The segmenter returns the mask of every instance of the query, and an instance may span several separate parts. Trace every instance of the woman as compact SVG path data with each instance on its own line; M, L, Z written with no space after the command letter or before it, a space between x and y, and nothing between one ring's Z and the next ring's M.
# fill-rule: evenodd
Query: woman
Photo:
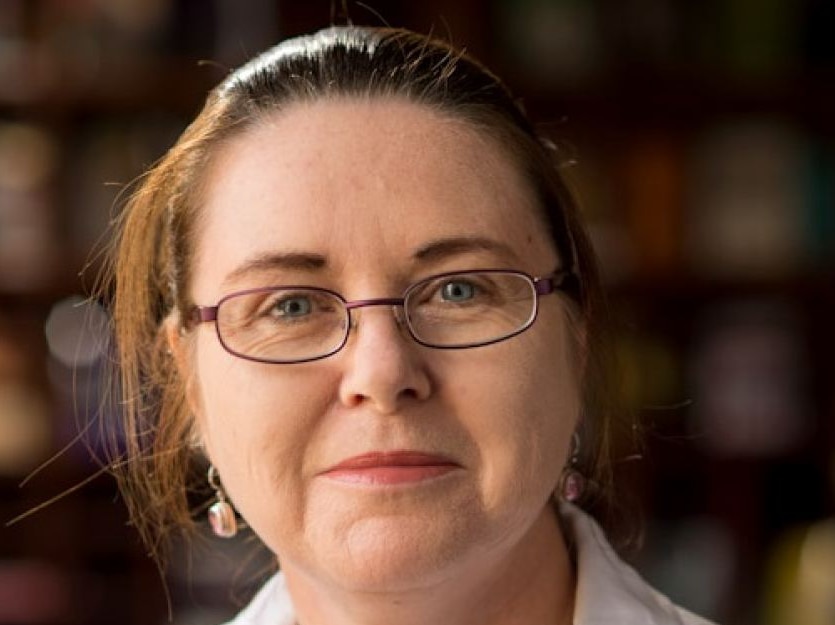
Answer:
M280 569L234 624L455 623L704 623L650 589L614 555L595 522L572 503L595 487L590 505L606 500L610 423L600 405L601 305L592 255L550 145L537 137L523 113L497 79L468 57L441 43L404 31L341 26L285 42L231 74L209 97L205 108L168 154L147 174L126 208L115 253L113 311L118 339L127 444L122 482L135 522L155 550L170 530L195 527L185 496L192 456L205 456L215 499L208 512L215 533L228 537L236 532L236 511L276 556Z

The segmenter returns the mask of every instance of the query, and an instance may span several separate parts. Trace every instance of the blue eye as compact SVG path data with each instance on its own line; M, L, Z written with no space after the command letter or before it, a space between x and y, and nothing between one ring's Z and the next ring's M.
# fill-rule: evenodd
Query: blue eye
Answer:
M286 298L275 303L274 310L276 315L286 317L300 317L310 314L312 310L312 305L310 299L306 297L296 296Z
M441 296L445 301L460 302L471 300L476 296L476 287L471 283L463 281L451 281L443 284L441 288Z

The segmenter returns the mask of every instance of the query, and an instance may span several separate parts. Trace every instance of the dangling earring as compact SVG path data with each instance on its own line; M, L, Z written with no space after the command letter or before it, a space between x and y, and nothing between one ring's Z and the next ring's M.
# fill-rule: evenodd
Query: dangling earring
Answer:
M571 456L567 465L563 470L555 493L557 497L569 502L575 502L581 497L585 489L586 482L585 478L576 467L579 461L580 441L579 433L575 432L572 438L572 449Z
M210 465L207 476L209 485L215 490L215 496L218 500L210 506L208 510L208 519L214 534L223 538L232 538L237 534L238 526L234 510L231 504L227 501L226 496L220 484L217 471L213 465Z

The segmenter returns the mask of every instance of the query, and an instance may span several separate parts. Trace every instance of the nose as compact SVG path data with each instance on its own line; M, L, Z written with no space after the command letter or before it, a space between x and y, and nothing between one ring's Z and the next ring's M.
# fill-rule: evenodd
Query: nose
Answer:
M432 388L431 380L419 346L409 336L402 319L402 308L398 305L386 305L382 303L352 311L353 327L343 354L345 366L339 390L340 400L344 406L355 407L367 404L381 414L393 414L402 408L405 402L424 400L430 396Z

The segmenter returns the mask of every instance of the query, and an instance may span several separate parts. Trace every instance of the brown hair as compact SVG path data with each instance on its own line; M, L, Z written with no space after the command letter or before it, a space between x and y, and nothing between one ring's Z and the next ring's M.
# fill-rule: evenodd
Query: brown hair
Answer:
M552 143L538 136L527 116L498 78L475 61L442 42L402 30L347 26L331 28L281 43L229 75L209 95L204 108L167 154L142 179L124 207L105 279L112 287L111 307L115 328L122 429L111 460L134 522L153 553L161 554L171 530L193 531L195 524L189 502L189 487L202 486L204 479L189 472L195 456L193 422L185 397L185 384L167 351L164 327L168 317L179 318L189 309L189 269L202 177L211 157L223 141L291 103L333 96L363 97L400 96L465 121L501 142L522 169L538 196L554 242L563 262L571 265L576 276L578 310L586 331L588 355L585 379L581 468L597 487L585 507L602 511L611 487L611 419L601 391L606 374L604 309L593 252L579 220L577 205L562 178L560 160Z

